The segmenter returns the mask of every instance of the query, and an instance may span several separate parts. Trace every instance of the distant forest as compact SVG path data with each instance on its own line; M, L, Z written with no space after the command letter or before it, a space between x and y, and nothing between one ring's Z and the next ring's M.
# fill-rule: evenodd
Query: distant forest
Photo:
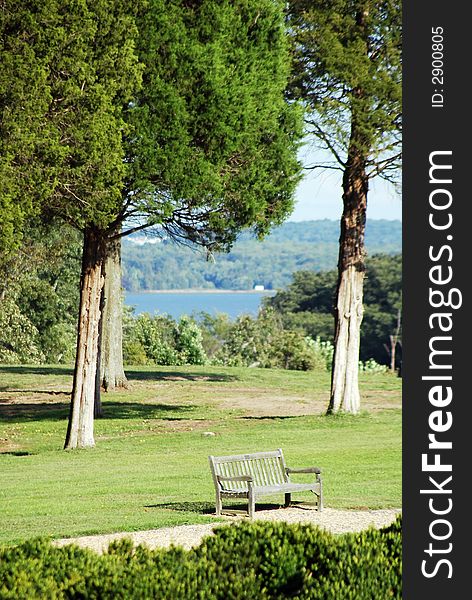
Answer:
M160 239L156 233L124 239L122 252L123 264L123 286L128 291L136 291L170 289L225 289L244 290L253 289L255 285L262 285L267 289L278 289L286 287L292 281L292 273L302 270L319 272L334 269L337 264L339 229L339 222L331 219L299 222L287 222L276 229L262 243L247 233L241 235L230 253L214 255L213 259L207 260L206 253L183 246L164 238ZM366 231L366 244L369 255L380 253L396 254L401 252L401 236L402 226L400 221L368 220Z

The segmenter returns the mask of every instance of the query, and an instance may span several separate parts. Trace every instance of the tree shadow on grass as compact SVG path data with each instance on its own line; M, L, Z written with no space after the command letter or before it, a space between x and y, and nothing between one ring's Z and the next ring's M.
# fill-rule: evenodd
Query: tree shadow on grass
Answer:
M188 413L192 411L194 407L182 405L148 404L117 402L107 402L102 405L104 413L102 419L143 419L180 420L188 418ZM69 415L70 403L56 402L50 403L44 402L42 403L14 403L10 404L0 403L0 421L54 421L67 419Z
M169 371L162 371L158 370L154 371L138 371L125 369L126 375L129 380L146 381L154 380L155 381L197 381L220 382L228 382L237 380L238 378L234 375L223 373L219 373L200 371L183 371L179 370Z
M198 381L221 382L238 380L237 376L225 373L219 373L196 370L195 371L177 370L167 371L159 370L158 366L155 370L134 370L125 368L126 375L129 380L144 381ZM74 369L66 366L31 365L27 366L13 365L1 365L0 372L21 375L56 375L73 376ZM2 388L2 391L7 391L8 388Z
M20 375L34 374L39 375L56 375L73 376L74 368L64 366L32 365L27 366L17 365L2 365L0 368L0 373L8 373Z

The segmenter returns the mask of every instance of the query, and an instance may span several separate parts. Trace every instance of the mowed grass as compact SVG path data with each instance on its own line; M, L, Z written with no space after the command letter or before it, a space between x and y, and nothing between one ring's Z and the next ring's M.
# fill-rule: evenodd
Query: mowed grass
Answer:
M62 451L66 430L72 374L72 368L59 366L25 367L3 366L0 370L0 543L14 543L38 535L58 537L136 530L214 521L214 491L208 464L208 455L232 454L283 448L289 466L320 466L323 471L326 506L340 508L384 508L401 506L401 440L400 379L390 375L361 375L361 388L365 409L360 416L324 417L329 388L329 373L210 367L133 368L127 371L131 386L128 390L102 395L104 417L95 422L96 447L88 450ZM310 500L310 496L297 495L294 500ZM273 497L274 506L282 502L282 497Z

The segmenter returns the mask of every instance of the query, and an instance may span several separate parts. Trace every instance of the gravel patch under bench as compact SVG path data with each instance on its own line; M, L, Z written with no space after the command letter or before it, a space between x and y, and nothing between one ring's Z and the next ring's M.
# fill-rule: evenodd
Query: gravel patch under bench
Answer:
M371 526L378 528L386 526L393 522L397 515L401 513L401 509L357 510L343 510L324 508L321 513L311 508L304 508L300 506L282 509L258 510L255 515L255 520L272 521L282 521L290 523L310 523L337 534L364 530ZM110 542L126 538L131 539L135 545L143 544L152 549L157 548L167 548L173 545L182 547L186 549L199 545L204 537L212 534L214 529L219 526L238 522L247 517L241 516L226 516L223 522L195 525L185 525L142 531L86 536L54 540L53 545L60 546L75 544L84 548L88 548L100 553L106 550Z

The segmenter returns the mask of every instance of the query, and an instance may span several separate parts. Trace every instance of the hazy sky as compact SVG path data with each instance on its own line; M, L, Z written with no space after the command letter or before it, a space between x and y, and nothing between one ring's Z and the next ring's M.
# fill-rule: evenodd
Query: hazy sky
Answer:
M295 209L289 220L294 221L325 219L323 218L339 220L342 213L342 194L341 183L342 179L341 172L330 170L326 170L322 172L308 171L300 184L296 193L296 204ZM401 195L397 193L392 185L385 182L378 177L370 182L367 212L368 218L377 219L402 220L402 206ZM317 152L306 148L300 158L306 165L316 161Z

